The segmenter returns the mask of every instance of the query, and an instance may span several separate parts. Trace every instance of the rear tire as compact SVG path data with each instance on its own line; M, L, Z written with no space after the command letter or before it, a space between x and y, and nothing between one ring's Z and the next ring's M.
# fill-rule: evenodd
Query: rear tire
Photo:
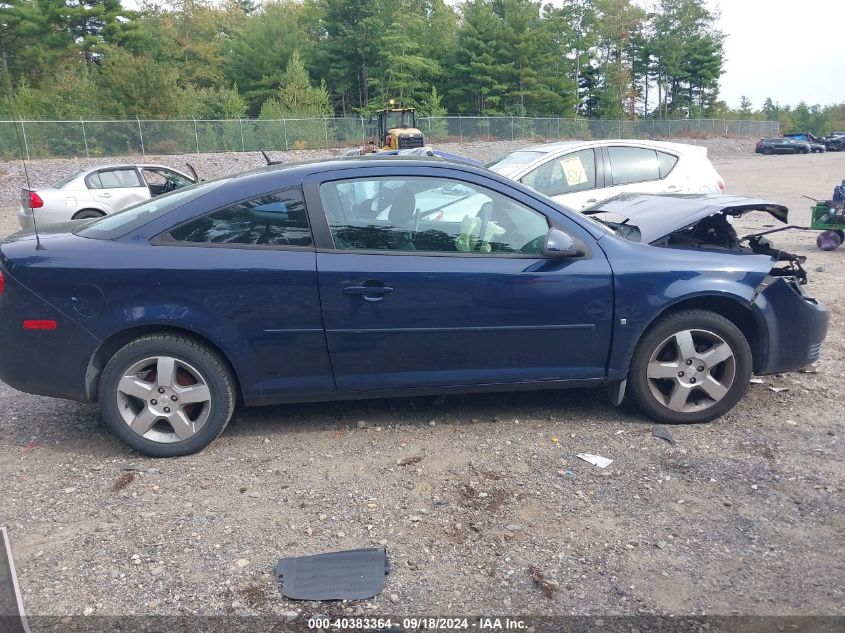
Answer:
M101 376L98 393L101 412L105 423L116 436L132 448L149 457L169 457L193 454L203 449L222 433L231 418L235 402L234 379L225 361L204 345L187 337L167 334L141 336L120 349L107 364Z
M705 310L686 310L667 315L655 322L642 336L634 353L628 376L628 388L641 411L654 420L666 423L697 423L710 421L721 416L735 406L744 395L753 369L753 360L749 344L742 332L730 321L717 313Z
M764 155L769 156L773 154L773 149L770 147L766 147L762 148L761 153Z
M72 217L73 220L92 219L102 217L106 214L96 209L82 209L74 214Z

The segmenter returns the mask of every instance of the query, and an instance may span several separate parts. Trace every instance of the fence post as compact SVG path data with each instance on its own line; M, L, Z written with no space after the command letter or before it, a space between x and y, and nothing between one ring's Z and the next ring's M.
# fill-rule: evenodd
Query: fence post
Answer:
M367 147L366 132L363 116L359 116L361 124L362 136L362 152Z
M29 151L28 147L28 143L26 135L24 121L22 117L18 117L20 118L21 128L23 138L24 148L26 156L27 161L31 160Z
M515 132L514 117L515 116L511 115L511 140L513 141L515 136Z
M459 120L459 125L460 143L463 144L462 122L462 118L460 114L458 114Z
M195 117L191 116L194 126L195 131L196 151L198 155L200 151L199 146L198 134L197 123Z
M84 143L85 146L86 158L90 158L88 145L87 140L87 136L85 131L84 122L84 121L81 116L80 119Z
M284 135L285 146L285 150L288 150L288 138L287 129L286 118L281 121L283 121Z
M560 133L560 119L559 115L556 116L557 126L556 124L557 130L557 138L559 139L561 138Z
M140 142L142 151L142 155L145 155L145 148L142 130L141 122L138 116L136 114L136 119L138 123L139 135Z
M242 152L245 152L245 145L243 129L242 120L239 116L238 120L240 129L240 133L242 144Z
M327 118L324 118L325 136L326 149L329 149L328 131L328 127Z
M429 116L427 120L428 121L429 133L429 139L432 139L432 129L431 116ZM429 144L431 141L432 140L429 140Z

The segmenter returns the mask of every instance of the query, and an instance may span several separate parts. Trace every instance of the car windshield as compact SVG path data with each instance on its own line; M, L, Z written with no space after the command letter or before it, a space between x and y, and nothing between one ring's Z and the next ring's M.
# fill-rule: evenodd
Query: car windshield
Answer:
M73 232L79 236L97 239L113 239L120 237L160 216L212 191L232 178L224 178L179 189L127 208L114 214L104 216L86 223Z
M86 170L80 170L82 171L77 171L63 178L54 184L52 188L60 189L70 182L72 180L81 174Z
M545 152L535 151L527 151L523 150L514 152L510 154L500 157L485 165L485 167L504 176L509 177L516 173L519 169L543 156Z

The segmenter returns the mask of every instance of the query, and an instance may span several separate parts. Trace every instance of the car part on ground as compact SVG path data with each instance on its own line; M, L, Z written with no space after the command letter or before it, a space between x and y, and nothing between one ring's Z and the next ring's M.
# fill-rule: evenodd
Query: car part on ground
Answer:
M21 190L21 202L18 217L21 227L27 229L36 224L40 227L70 220L92 219L106 215L171 191L200 182L194 168L187 163L191 175L163 165L149 164L128 164L95 167L79 171L61 180L51 187L25 188Z
M289 599L318 601L329 600L365 600L376 596L383 590L386 576L390 570L385 548L368 548L280 559L275 569L277 577L282 584L282 594Z
M0 244L0 376L10 386L33 393L98 403L109 428L134 449L154 457L198 452L224 430L236 398L248 405L465 392L608 386L620 402L627 384L646 412L660 420L684 422L714 419L733 404L748 368L759 374L789 371L816 361L827 329L827 309L804 293L802 259L774 248L763 233L739 238L726 217L760 209L785 222L787 209L774 203L735 196L625 194L596 207L623 216L621 221L604 221L560 207L536 191L490 171L439 159L372 160L363 158L272 166L173 192L114 215L76 225L70 223L12 235ZM683 385L688 399L670 396L682 383L648 376L657 364L689 362L695 373ZM739 330L752 354L751 361L723 318Z
M707 158L707 149L701 146L657 141L637 140L603 140L599 141L570 141L528 146L488 163L487 168L528 186L575 210L586 208L599 201L624 192L653 193L721 193L725 187L724 181Z

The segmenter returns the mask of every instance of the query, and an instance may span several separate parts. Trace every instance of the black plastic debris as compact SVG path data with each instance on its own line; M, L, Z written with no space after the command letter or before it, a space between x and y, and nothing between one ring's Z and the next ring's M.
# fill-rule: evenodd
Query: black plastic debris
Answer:
M7 531L5 527L0 527L0 632L5 633L29 633L30 629L25 618L22 601L13 560Z
M671 445L675 446L675 442L673 437L667 428L663 425L657 425L652 426L652 434L653 436L666 441Z
M282 585L282 594L288 598L300 600L359 600L371 598L383 591L386 574L390 571L385 548L369 548L282 559L277 564L276 573Z

